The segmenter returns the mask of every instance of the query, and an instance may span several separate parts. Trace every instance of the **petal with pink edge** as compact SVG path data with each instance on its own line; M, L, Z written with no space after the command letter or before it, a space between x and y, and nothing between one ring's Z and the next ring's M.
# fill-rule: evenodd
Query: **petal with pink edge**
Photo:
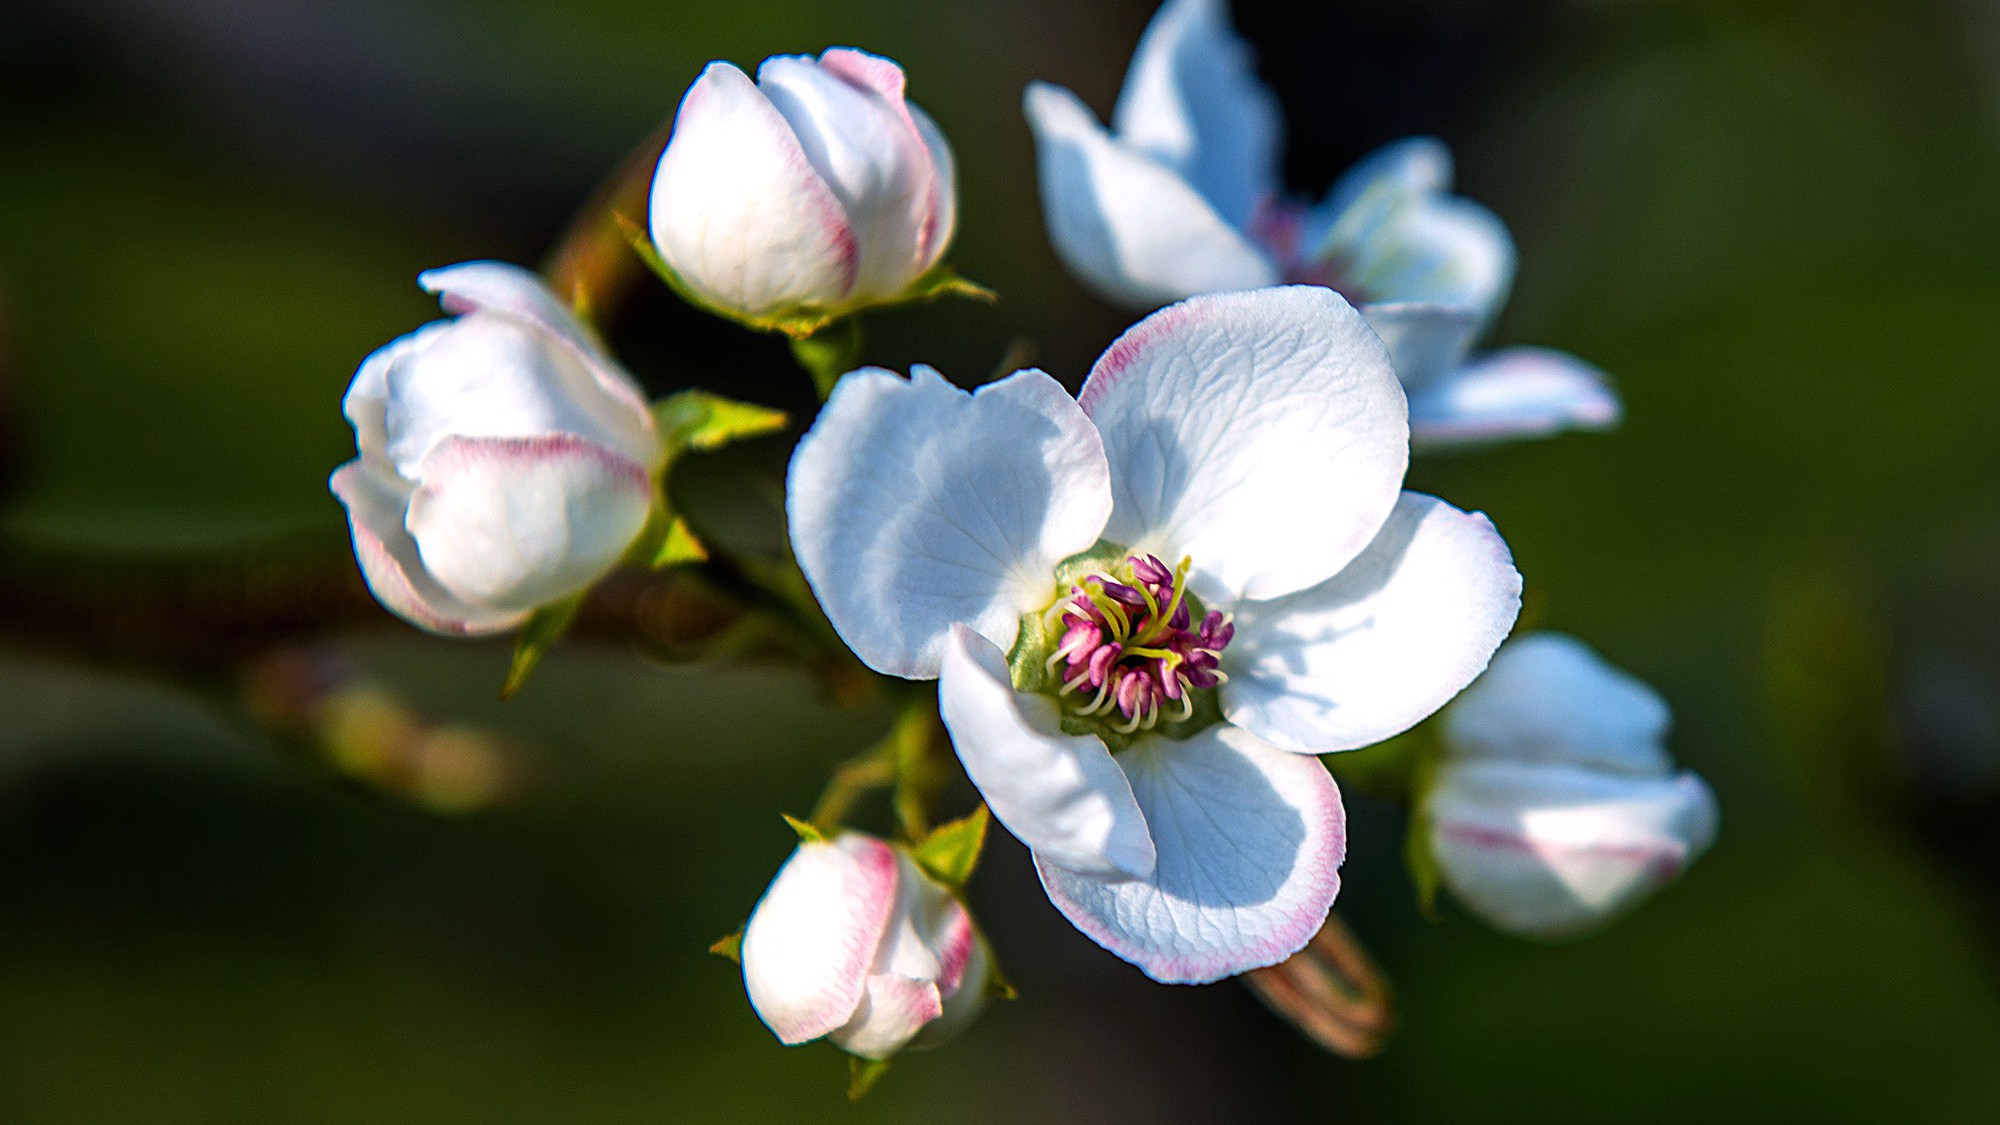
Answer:
M1050 899L1084 934L1162 983L1205 983L1280 961L1303 947L1324 922L1338 890L1345 845L1344 813L1338 791L1321 762L1270 747L1246 731L1225 724L1211 727L1184 741L1155 737L1136 744L1116 759L1130 777L1133 792L1153 829L1159 864L1148 879L1110 882L1069 870L1038 854L1037 868Z
M359 459L341 466L331 477L328 487L347 508L356 556L372 592L391 611L426 630L447 635L487 635L512 629L526 616L524 612L495 610L466 602L442 587L425 571L415 542L403 524L410 485L391 474L387 467Z
M849 833L828 842L802 844L781 869L754 910L743 935L741 958L745 982L753 1008L783 1043L796 1044L822 1036L848 1023L864 1000L871 969L898 898L901 870L895 849L880 839Z
M1432 497L1405 492L1378 536L1354 562L1329 581L1284 599L1237 605L1235 638L1221 659L1230 679L1220 690L1224 715L1276 745L1305 754L1364 747L1402 732L1444 705L1484 669L1519 614L1521 582L1506 545L1484 515L1464 513Z
M1546 348L1518 347L1493 352L1410 394L1410 420L1413 442L1425 449L1550 436L1565 430L1605 430L1617 426L1622 418L1621 402L1603 371L1566 353Z
M1408 457L1404 397L1380 339L1342 297L1324 287L1296 286L1194 298L1151 315L1126 332L1099 358L1078 399L1103 438L1116 503L1105 537L1173 562L1192 556L1194 589L1205 599L1268 598L1291 593L1330 578L1368 545L1396 503Z

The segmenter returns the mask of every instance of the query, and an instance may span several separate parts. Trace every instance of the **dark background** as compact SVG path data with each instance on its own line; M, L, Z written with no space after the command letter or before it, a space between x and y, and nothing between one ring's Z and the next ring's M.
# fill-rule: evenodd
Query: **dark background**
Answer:
M1239 0L1237 13L1290 117L1289 182L1313 194L1371 145L1416 131L1452 142L1464 188L1511 224L1524 264L1495 341L1569 348L1616 375L1630 414L1623 430L1420 462L1412 484L1493 514L1527 576L1534 623L1579 633L1675 703L1675 752L1719 791L1721 839L1685 880L1601 937L1562 947L1503 940L1448 907L1440 924L1421 919L1398 861L1400 811L1357 795L1342 908L1397 982L1405 1026L1381 1059L1357 1064L1321 1056L1236 987L1156 987L1067 927L1041 897L1018 845L996 842L973 898L1021 992L943 1052L906 1058L858 1109L831 1047L782 1050L754 1019L731 967L702 949L740 921L790 844L774 812L808 807L828 765L876 736L886 717L825 710L804 678L777 670L662 669L617 648L563 647L516 703L493 701L505 647L441 641L389 623L353 631L346 649L433 714L509 733L529 782L503 806L449 816L344 777L337 763L260 738L229 699L0 647L0 1118L10 1122L1232 1121L1991 1121L2000 1109L2000 452L2000 7L1978 0L1336 2L1299 10ZM599 175L669 114L703 62L856 44L896 57L957 150L963 207L955 263L1004 297L874 316L867 358L982 380L1013 344L1072 385L1129 318L1095 303L1059 269L1042 231L1019 92L1031 77L1069 84L1105 114L1150 5L1053 0L675 3L670 0L19 0L0 9L0 300L12 355L0 398L9 486L0 526L17 545L118 560L200 559L281 539L339 549L343 523L323 479L353 448L337 400L363 355L435 314L414 273L468 257L536 261ZM694 384L809 411L810 390L778 345L691 312L654 287L614 327L621 354L656 393ZM697 471L777 473L786 441L769 439ZM742 526L771 534L769 487L737 502Z

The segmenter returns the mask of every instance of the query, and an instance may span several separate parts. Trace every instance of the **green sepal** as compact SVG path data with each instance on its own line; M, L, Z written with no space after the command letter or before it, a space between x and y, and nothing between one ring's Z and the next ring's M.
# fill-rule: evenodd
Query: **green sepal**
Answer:
M890 1066L890 1059L865 1059L859 1056L849 1055L849 1081L847 1095L850 1102L857 1102L867 1095Z
M780 814L802 843L823 843L827 841L827 835L817 826L788 814Z
M988 808L982 803L972 814L937 827L911 849L911 854L921 868L934 879L955 892L961 891L973 873L982 853L990 818Z
M822 401L828 398L841 376L860 366L862 343L859 318L851 316L824 325L820 330L805 336L794 335L790 342L790 348L795 360L808 372Z
M1018 999L1019 991L1003 973L998 960L982 933L978 938L985 952L988 969L986 988L986 995L992 999L1011 1001Z
M1440 921L1437 899L1441 876L1432 842L1429 797L1436 781L1441 745L1428 724L1418 730L1432 736L1420 740L1414 750L1407 780L1410 809L1404 841L1404 856L1420 911L1428 921Z
M739 929L715 941L708 946L708 952L740 965L741 961L741 953L744 931Z
M930 300L945 296L959 296L990 304L999 301L999 295L994 291L962 276L950 265L940 263L919 277L905 292L901 300L908 301Z
M707 452L731 442L768 435L782 430L789 420L784 412L756 404L742 402L701 390L685 390L655 401L651 408L662 450L657 484L646 525L625 556L628 563L650 569L706 560L709 552L681 515L674 511L667 492L671 471L687 451Z
M587 590L534 610L517 632L510 668L500 690L500 699L510 699L521 690L547 651L570 626L588 594Z

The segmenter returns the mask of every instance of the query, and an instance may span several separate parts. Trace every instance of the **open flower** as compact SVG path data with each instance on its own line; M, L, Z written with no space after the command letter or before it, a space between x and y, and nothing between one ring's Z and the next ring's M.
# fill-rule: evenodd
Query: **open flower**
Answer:
M1248 47L1229 26L1222 0L1168 0L1149 25L1132 60L1108 133L1074 93L1042 82L1029 85L1024 107L1038 142L1041 187L1048 227L1058 253L1076 275L1107 300L1144 311L1195 294L1297 282L1332 286L1358 306L1387 344L1408 394L1411 437L1423 446L1545 435L1566 428L1607 428L1619 420L1620 405L1601 372L1571 356L1541 348L1506 349L1467 363L1468 348L1504 302L1514 270L1514 248L1505 227L1486 208L1449 192L1453 168L1447 149L1432 138L1393 142L1357 164L1316 207L1283 196L1277 171L1282 124L1275 99L1254 73Z
M1472 911L1499 929L1525 936L1572 936L1605 924L1675 878L1712 843L1718 815L1713 794L1696 774L1674 771L1663 744L1671 716L1663 700L1647 685L1613 668L1574 637L1537 632L1503 645L1489 669L1441 717L1444 748L1434 785L1424 800L1431 845L1443 883Z
M947 889L924 874L908 853L872 836L845 832L832 840L802 843L778 873L754 911L742 937L741 956L746 988L758 1016L788 1046L824 1036L854 1055L882 1059L902 1049L935 1046L957 1032L984 1006L990 962L968 912Z
M728 62L712 62L685 95L653 181L650 203L650 235L665 263L696 302L754 326L802 331L864 307L906 299L943 256L955 224L955 174L949 146L930 117L905 100L905 74L895 62L857 50L838 47L810 56L773 56L760 65L756 82Z
M611 568L645 525L662 447L645 402L630 378L533 273L504 263L474 262L426 272L418 279L457 318L435 322L376 351L360 366L345 397L344 410L356 433L360 456L334 472L329 487L348 509L355 550L371 589L385 606L422 628L447 634L488 634L516 627L533 610L586 588Z
M1335 896L1345 840L1341 798L1316 753L1362 747L1399 732L1437 709L1482 669L1518 611L1519 577L1489 521L1400 488L1408 456L1403 399L1381 343L1339 295L1321 287L1294 287L1199 297L1155 313L1128 331L1100 358L1076 400L1045 372L1025 370L968 394L922 366L908 379L874 368L846 376L793 457L787 504L795 553L835 628L863 661L888 675L940 679L940 708L961 761L998 819L1031 849L1049 898L1084 933L1162 982L1209 981L1284 959L1318 930Z

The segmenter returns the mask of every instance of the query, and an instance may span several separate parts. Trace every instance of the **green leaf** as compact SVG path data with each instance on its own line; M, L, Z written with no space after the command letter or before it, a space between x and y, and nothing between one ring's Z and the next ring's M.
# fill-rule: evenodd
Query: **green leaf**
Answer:
M828 837L817 826L788 814L781 814L786 823L790 826L799 839L801 843L825 843Z
M912 854L919 866L933 878L956 892L962 889L973 873L982 853L990 818L988 808L983 803L969 816L939 826L913 848Z
M569 627L587 596L587 590L562 600L542 607L532 613L517 633L511 665L500 692L501 699L510 699L521 690L547 650Z
M741 964L741 953L744 931L740 928L730 934L718 939L708 947L708 952L726 959L737 964Z
M890 1059L865 1059L858 1056L849 1055L849 1072L848 1099L852 1102L857 1102L866 1096L890 1066Z

